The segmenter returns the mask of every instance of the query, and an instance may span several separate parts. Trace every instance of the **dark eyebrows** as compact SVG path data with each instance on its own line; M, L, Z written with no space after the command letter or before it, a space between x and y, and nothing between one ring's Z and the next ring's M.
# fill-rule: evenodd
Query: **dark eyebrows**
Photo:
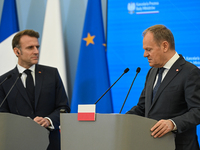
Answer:
M40 46L41 45L35 45L37 46L30 45L32 46L28 46L27 49L33 49L35 46L38 50Z

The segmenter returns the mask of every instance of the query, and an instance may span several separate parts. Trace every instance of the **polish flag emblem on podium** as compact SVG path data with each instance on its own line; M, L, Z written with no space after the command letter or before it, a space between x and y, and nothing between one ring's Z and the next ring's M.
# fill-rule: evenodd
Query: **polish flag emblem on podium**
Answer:
M95 121L96 106L95 104L90 104L92 105L78 105L78 121Z

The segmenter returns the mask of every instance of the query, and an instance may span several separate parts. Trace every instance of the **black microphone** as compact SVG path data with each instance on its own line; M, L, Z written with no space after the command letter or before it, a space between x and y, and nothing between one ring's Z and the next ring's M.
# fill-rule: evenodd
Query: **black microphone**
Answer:
M0 84L1 85L7 80L10 78L11 78L12 75L11 74L7 76Z
M115 83L116 85L116 83L123 75L129 71L129 68L126 68L124 71L124 73L111 85L107 90L95 103L96 105L98 101L111 89L114 85Z
M121 109L119 113L121 114L122 110L127 99L131 89L136 78L138 73L140 72L141 68L139 66L136 71L136 74L134 79L133 80L128 92L123 104Z
M0 105L0 109L1 107L5 101L12 90L13 88L16 84L19 78L21 77L22 73L20 73L12 86L5 97Z

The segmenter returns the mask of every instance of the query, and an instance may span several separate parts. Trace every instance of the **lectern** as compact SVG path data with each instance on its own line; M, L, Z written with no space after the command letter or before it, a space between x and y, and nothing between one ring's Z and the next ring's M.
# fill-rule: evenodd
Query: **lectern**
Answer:
M48 146L49 142L48 135L48 130L38 124L31 119L26 117L21 116L8 113L0 113L0 149L3 150L46 150Z
M162 150L175 150L174 134L171 132L160 138L153 138L151 135L150 128L158 121L151 119L147 118L129 114L96 114L96 121L77 121L77 114L61 114L61 150Z

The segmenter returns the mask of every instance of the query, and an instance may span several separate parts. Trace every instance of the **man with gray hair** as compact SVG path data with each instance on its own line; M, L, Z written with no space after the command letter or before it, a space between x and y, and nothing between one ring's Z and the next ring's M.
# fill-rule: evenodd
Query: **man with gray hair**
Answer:
M158 138L163 136L167 133L172 131L175 135L175 140L176 150L199 150L198 139L196 133L196 127L200 122L200 70L194 65L188 62L180 55L175 51L175 44L173 35L171 31L163 25L155 25L150 27L143 32L143 43L144 55L148 60L150 66L152 67L147 74L146 79L145 86L140 96L138 104L131 109L127 114L134 114L158 120L158 121L151 129L151 134L154 138Z

